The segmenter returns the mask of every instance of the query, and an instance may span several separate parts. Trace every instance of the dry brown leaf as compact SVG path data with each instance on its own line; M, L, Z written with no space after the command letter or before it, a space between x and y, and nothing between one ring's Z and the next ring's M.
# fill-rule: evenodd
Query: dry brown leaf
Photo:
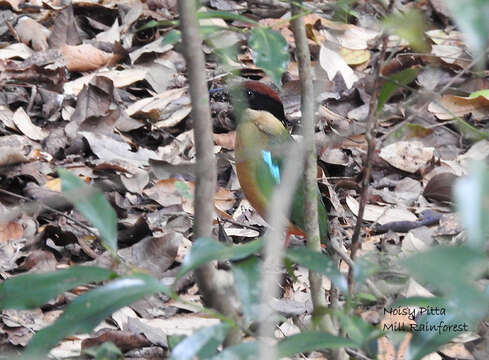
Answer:
M48 132L45 131L41 128L33 124L30 118L23 108L19 107L15 112L12 119L13 122L19 131L20 131L29 138L37 141L42 140L48 136Z
M36 51L40 51L47 50L49 47L47 40L50 34L50 30L45 27L29 17L21 17L15 27L15 30L19 37L22 42L27 45L31 44L32 48Z
M126 109L126 113L130 116L136 116L149 117L155 120L160 120L160 116L161 114L171 102L179 99L183 96L187 89L182 88L180 89L174 89L166 91L157 95L153 97L144 98L138 101L131 105Z
M66 66L69 71L76 71L83 72L96 70L111 63L114 58L114 54L102 51L89 44L83 44L77 46L65 45L59 49L60 52L64 58Z
M23 235L24 231L22 225L16 222L10 222L6 223L0 223L0 243L2 243L6 242L10 240L15 240L20 239Z
M399 169L410 173L414 173L425 166L434 156L434 147L425 147L420 141L400 141L395 143L394 143L387 146L382 149L379 155L382 159L386 161L391 165Z
M145 79L147 73L147 69L141 68L130 68L132 69L120 70L122 71L114 70L106 70L89 74L72 81L68 82L64 84L64 90L65 94L70 95L78 95L83 88L83 86L88 85L94 77L98 76L107 77L113 81L114 87L118 88L122 88L130 85L138 81Z
M429 104L428 111L432 112L438 119L443 120L452 119L457 117L461 117L468 114L472 114L472 119L477 121L489 118L489 99L483 96L473 97L474 98L451 95L443 95L439 103L434 101Z

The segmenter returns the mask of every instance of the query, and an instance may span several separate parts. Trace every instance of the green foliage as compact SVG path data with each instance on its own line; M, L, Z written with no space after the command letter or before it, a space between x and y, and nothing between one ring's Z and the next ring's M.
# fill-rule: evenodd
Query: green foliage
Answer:
M454 194L457 201L459 213L466 227L468 234L468 244L477 250L482 248L486 244L489 237L489 198L488 194L489 184L489 172L487 167L482 163L474 163L472 167L472 172L471 176L460 179L455 188Z
M74 266L70 268L50 273L36 274L26 274L11 278L6 280L0 284L0 309L12 308L15 309L31 309L42 306L51 299L65 291L69 290L86 283L108 280L116 277L118 275L111 270L96 267L80 266Z
M348 21L348 17L352 16L358 18L359 16L357 12L353 10L353 6L357 3L358 0L337 0L335 6L335 8L333 18L336 20L341 21L347 23Z
M261 265L258 258L255 256L251 256L241 261L235 261L232 266L232 270L237 293L242 305L245 321L255 321L259 320L259 310L261 290L260 284L261 278Z
M468 1L452 0L447 0L446 4L449 8L456 23L464 34L469 45L474 54L474 57L477 58L486 52L489 36L489 23L487 20L489 17L489 2L486 0L472 0ZM484 62L484 58L481 58L479 62L482 66Z
M475 283L487 269L488 259L486 250L489 233L487 222L489 218L489 198L488 187L489 170L484 164L476 164L470 177L460 179L456 185L455 190L456 198L462 221L467 231L468 239L463 245L456 247L436 247L424 252L406 258L403 262L409 273L419 281L433 289L442 296L431 299L417 297L405 299L395 305L421 306L428 310L418 320L410 345L409 360L417 360L430 353L464 331L473 330L479 321L488 315L489 303L489 292L482 292L475 287Z
M62 189L67 199L73 203L76 208L99 232L105 246L114 254L117 249L117 218L114 210L101 191L87 185L81 179L64 169L57 169L62 182Z
M393 75L386 79L380 91L378 98L377 112L380 112L385 104L394 93L396 89L400 86L407 85L414 81L418 75L419 69L411 68L407 68Z
M277 86L281 86L281 79L282 75L286 70L290 59L287 42L281 34L269 28L260 26L258 22L244 16L224 11L206 11L197 13L198 19L204 19L219 18L225 20L234 20L253 25L248 41L248 46L252 50L253 60L256 66L261 67ZM208 25L200 25L201 37L205 40L212 36L218 31L238 31L242 32L242 30L231 27L227 27ZM162 42L162 46L167 45L173 45L181 41L181 34L179 30L172 30L165 35ZM149 22L136 31L140 31L149 28L160 26L171 26L178 25L178 22L165 20L163 21L153 21ZM217 56L221 55L217 49L214 49Z
M85 293L74 299L72 303L68 305L62 315L51 325L37 332L31 340L24 354L24 359L34 359L43 358L62 338L76 333L91 332L103 319L122 307L132 303L140 299L145 296L158 292L163 292L170 293L168 288L155 279L146 275L140 274L130 277L120 278L94 290Z
M213 239L207 238L198 238L193 244L191 251L187 254L177 275L179 277L207 262L214 260L238 260L243 259L260 250L263 245L261 238L242 245L237 245L231 246L225 245Z
M288 357L300 353L318 350L333 349L345 347L353 347L356 345L354 341L344 338L335 336L321 332L305 332L287 337L279 343L278 348L280 357Z
M288 44L281 34L271 29L255 27L251 30L251 34L248 43L249 46L252 50L253 59L255 64L263 69L272 79L277 86L281 86L281 76L286 70L290 59L288 51Z
M110 342L106 342L99 345L101 346L91 347L83 350L82 353L88 355L92 357L96 360L123 360L124 356L120 350L114 343Z
M200 329L180 342L178 344L172 351L170 359L173 360L190 360L197 356L201 359L206 359L217 353L217 348L224 340L230 328L229 324L224 324L224 323Z
M426 40L425 35L427 21L421 12L416 10L412 10L405 13L398 13L392 14L386 17L383 22L385 28L409 43L409 46L414 50L420 52L425 52L429 50L429 46Z
M338 288L345 291L347 286L345 278L340 272L333 261L329 257L324 254L316 252L308 248L289 248L286 253L286 258L291 261L307 268L313 271L323 274L333 281Z

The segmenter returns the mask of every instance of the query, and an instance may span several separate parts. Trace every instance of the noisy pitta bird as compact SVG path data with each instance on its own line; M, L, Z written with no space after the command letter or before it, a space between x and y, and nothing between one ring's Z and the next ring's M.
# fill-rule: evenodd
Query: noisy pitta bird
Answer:
M286 121L283 105L278 94L268 86L260 82L254 81L246 81L238 85L242 88L243 101L233 105L238 124L235 151L237 175L245 197L262 217L266 216L273 191L280 182L283 170L283 155L287 148L294 140L284 125ZM289 223L286 245L288 245L289 235L293 234L304 235L305 228L304 209L304 184L301 177L296 187L289 218ZM329 229L326 209L318 189L318 204L319 226L321 241L325 245L329 236Z

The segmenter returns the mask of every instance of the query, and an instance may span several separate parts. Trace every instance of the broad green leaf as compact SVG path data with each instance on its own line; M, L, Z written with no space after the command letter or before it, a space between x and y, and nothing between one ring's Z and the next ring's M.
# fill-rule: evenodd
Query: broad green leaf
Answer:
M232 268L236 289L242 305L245 318L248 321L254 321L259 319L259 311L261 291L260 288L261 264L256 256L251 256L243 260L233 263Z
M225 349L220 353L212 358L212 360L252 360L257 359L258 342L254 341L248 341L250 342L245 342Z
M233 27L227 27L211 25L201 25L200 28L200 33L204 41L205 40L216 33L215 32L224 30L229 31L237 31L237 29ZM161 46L169 45L173 45L181 41L181 32L178 30L172 30L166 34L163 38Z
M476 279L484 269L487 263L487 259L482 252L470 248L466 246L458 247L437 247L424 252L418 253L403 260L402 262L408 269L410 274L423 283L428 283L445 294L456 293L460 284L465 284Z
M268 28L255 27L251 30L251 34L248 40L248 45L252 51L253 60L255 64L266 72L277 86L281 86L281 76L286 71L289 61L288 44L281 34Z
M425 34L427 21L421 12L416 10L409 10L408 12L402 13L395 13L386 17L383 22L385 28L409 43L409 45L413 50L421 52L429 51L429 46Z
M481 293L468 286L460 288L461 293L454 299L447 302L447 304L433 309L426 308L424 314L419 317L413 330L413 336L410 342L409 351L407 358L409 360L417 360L434 351L438 348L463 332L474 330L478 322L487 316L489 307L489 299Z
M158 21L154 20L153 19L135 30L136 33L137 32L156 27L162 27L173 26L178 25L178 21L172 20L162 20Z
M263 244L261 238L242 245L233 245L231 246L225 245L213 239L207 238L199 238L193 243L191 251L185 256L180 270L176 276L179 277L205 263L214 260L238 260L243 259L260 250Z
M76 333L87 333L91 331L105 318L117 310L138 300L145 296L158 292L170 293L169 289L154 278L146 275L141 274L136 276L118 279L94 290L85 293L75 298L71 304L67 306L63 314L51 325L41 330L34 335L24 353L23 358L28 359L36 359L45 358L50 349L54 347L59 341L66 337Z
M467 232L468 238L467 244L477 250L484 251L489 237L489 190L489 169L483 162L476 162L471 167L471 175L466 177L461 178L455 183L454 192L459 214Z
M487 20L489 17L489 2L486 0L472 0L468 1L456 0L449 0L445 2L452 14L453 19L460 29L464 34L467 41L474 54L474 59L485 53L488 44L489 32L489 23ZM484 64L484 58L481 58L480 64Z
M416 79L419 69L412 68L408 68L389 77L389 79L386 79L384 84L381 89L378 98L377 112L381 111L385 104L393 94L396 89L401 85L407 85Z
M254 25L258 25L260 24L256 21L245 16L225 11L217 11L207 10L209 11L199 12L197 14L198 19L204 19L219 18L225 20L232 20L250 24Z
M489 89L484 89L482 90L476 91L471 93L469 96L469 98L476 98L480 96L481 96L485 97L489 99Z
M116 273L110 270L96 267L80 266L74 266L70 268L49 273L40 273L25 274L10 278L0 284L0 309L12 308L13 309L30 309L42 306L52 298L65 291L69 290L86 283L102 281L117 277Z
M209 358L217 352L217 348L224 340L230 328L229 324L222 323L213 326L200 329L180 342L174 349L171 354L170 360L190 360L197 356L201 359Z
M278 344L278 348L280 357L288 357L299 353L308 352L316 350L329 349L335 349L343 347L355 347L356 345L353 341L345 338L335 336L321 332L305 332L287 337Z
M322 274L328 277L340 290L345 291L347 287L347 284L345 279L333 262L329 257L324 254L316 252L310 249L297 247L287 249L286 258L293 262L305 267L311 270Z
M170 31L164 35L161 45L162 47L168 45L173 45L181 41L181 32L178 30L172 30Z
M82 350L82 354L86 354L89 355L96 360L123 360L124 357L121 351L114 343L109 341L110 342L105 342L98 346L90 347L86 348Z
M379 336L380 334L380 330L372 325L368 323L361 318L357 316L347 315L341 312L337 313L343 328L350 339L355 342L358 347L365 345L369 341Z
M89 223L96 227L105 245L114 253L117 249L117 217L114 210L101 191L87 185L79 178L68 171L61 168L57 170L62 182L62 190L67 199L71 201L79 212L87 219Z

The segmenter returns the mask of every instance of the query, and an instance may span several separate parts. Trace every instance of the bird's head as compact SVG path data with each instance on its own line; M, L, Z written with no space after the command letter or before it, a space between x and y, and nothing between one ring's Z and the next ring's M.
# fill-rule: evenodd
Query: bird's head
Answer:
M224 91L230 96L233 107L234 117L241 121L246 110L265 111L271 114L276 118L286 127L287 123L283 104L277 92L269 86L261 82L257 81L245 80L230 86ZM215 89L211 92L216 93L225 89L223 89Z

